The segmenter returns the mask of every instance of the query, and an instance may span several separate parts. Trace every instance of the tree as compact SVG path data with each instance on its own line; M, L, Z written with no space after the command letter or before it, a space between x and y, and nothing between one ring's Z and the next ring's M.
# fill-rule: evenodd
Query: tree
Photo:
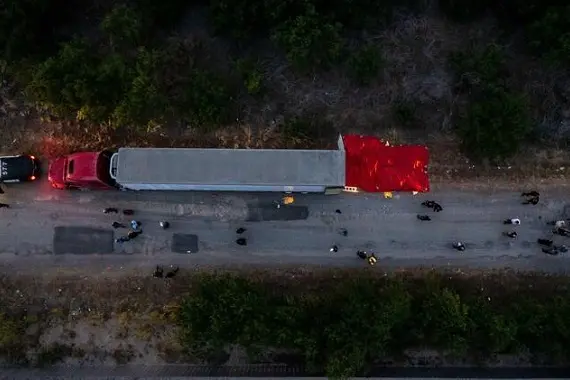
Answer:
M377 46L370 44L366 44L351 54L348 63L349 72L352 78L359 84L364 85L368 84L378 77L384 64L382 53Z
M500 86L491 84L484 87L468 107L466 113L460 117L458 131L461 141L463 151L473 159L496 161L510 157L517 152L521 144L528 136L532 129L531 119L528 110L529 106L526 96L506 90Z
M138 52L136 61L134 65L134 72L130 80L126 85L125 91L113 112L112 116L113 124L117 127L132 125L140 126L144 126L150 123L160 123L163 119L168 108L168 102L166 96L162 90L158 75L159 69L164 62L160 51L140 48Z
M286 22L279 26L273 34L273 40L277 42L284 50L289 61L296 67L301 70L306 70L318 67L323 68L328 68L339 59L343 44L340 34L343 26L337 23L329 22L319 17L314 8L310 8L306 13Z
M65 117L72 116L86 105L93 105L98 101L93 90L96 76L97 60L94 56L90 46L85 39L76 37L70 42L63 44L58 54L37 65L33 73L31 82L26 89L27 93L43 108L48 110L58 117Z
M558 6L549 7L545 15L541 18L530 25L527 29L527 33L529 44L536 54L547 59L552 64L563 67L567 66L570 61L570 5Z
M130 7L121 4L114 7L104 18L100 25L101 29L109 39L109 44L113 50L123 47L130 47L137 46L140 41L142 27L141 16L139 12Z

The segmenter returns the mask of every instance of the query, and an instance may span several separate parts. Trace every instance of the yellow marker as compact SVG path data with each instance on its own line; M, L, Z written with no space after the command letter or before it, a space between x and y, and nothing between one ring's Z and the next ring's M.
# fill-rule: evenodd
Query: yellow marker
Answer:
M385 199L392 199L393 197L393 196L392 192L384 192L384 195Z
M289 196L284 196L282 199L282 204L286 205L290 205L290 204L294 203L294 198L295 197L287 195Z

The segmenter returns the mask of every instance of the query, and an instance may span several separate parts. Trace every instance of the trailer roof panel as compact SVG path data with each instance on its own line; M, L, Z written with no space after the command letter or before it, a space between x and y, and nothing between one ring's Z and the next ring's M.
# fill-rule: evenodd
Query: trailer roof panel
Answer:
M343 187L345 179L345 158L343 150L268 150L230 149L192 149L170 148L119 148L116 180L120 183L179 184L250 185L271 184L287 186L300 185L323 185L331 187Z

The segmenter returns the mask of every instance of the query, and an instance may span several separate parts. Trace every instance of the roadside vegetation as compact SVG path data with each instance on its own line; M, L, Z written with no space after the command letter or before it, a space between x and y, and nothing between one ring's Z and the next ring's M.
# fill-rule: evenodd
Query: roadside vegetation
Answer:
M504 359L527 365L566 365L570 359L570 303L568 278L544 275L519 275L512 273L478 274L411 271L405 274L385 274L376 270L300 271L289 270L239 273L191 273L166 281L149 277L109 277L102 283L100 278L68 277L38 281L28 278L2 278L0 326L0 352L5 360L31 365L102 363L139 364L183 363L211 365L261 363L300 365L318 373L324 371L332 379L364 374L374 365L414 366L423 358L423 365L434 366L443 363L483 366L499 365Z
M531 145L564 148L570 136L570 94L566 93L570 55L570 7L551 1L507 2L442 0L434 13L425 0L383 1L358 0L325 2L314 0L258 1L242 0L160 1L87 2L52 0L9 0L0 12L1 105L6 140L23 140L6 149L35 149L47 155L73 149L120 145L175 145L245 147L322 147L332 143L337 132L371 133L400 142L417 142L429 144L437 161L450 163L449 147L448 140L474 162L501 163ZM290 123L307 128L290 138ZM17 135L18 124L29 128Z

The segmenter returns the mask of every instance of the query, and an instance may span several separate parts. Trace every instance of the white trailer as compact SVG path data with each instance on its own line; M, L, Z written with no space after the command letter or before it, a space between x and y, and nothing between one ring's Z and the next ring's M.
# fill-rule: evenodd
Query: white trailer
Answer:
M339 193L345 187L345 154L342 138L338 138L338 150L294 150L210 149L154 148L121 148L111 157L110 174L120 188L130 190L220 191L281 192L324 193Z

